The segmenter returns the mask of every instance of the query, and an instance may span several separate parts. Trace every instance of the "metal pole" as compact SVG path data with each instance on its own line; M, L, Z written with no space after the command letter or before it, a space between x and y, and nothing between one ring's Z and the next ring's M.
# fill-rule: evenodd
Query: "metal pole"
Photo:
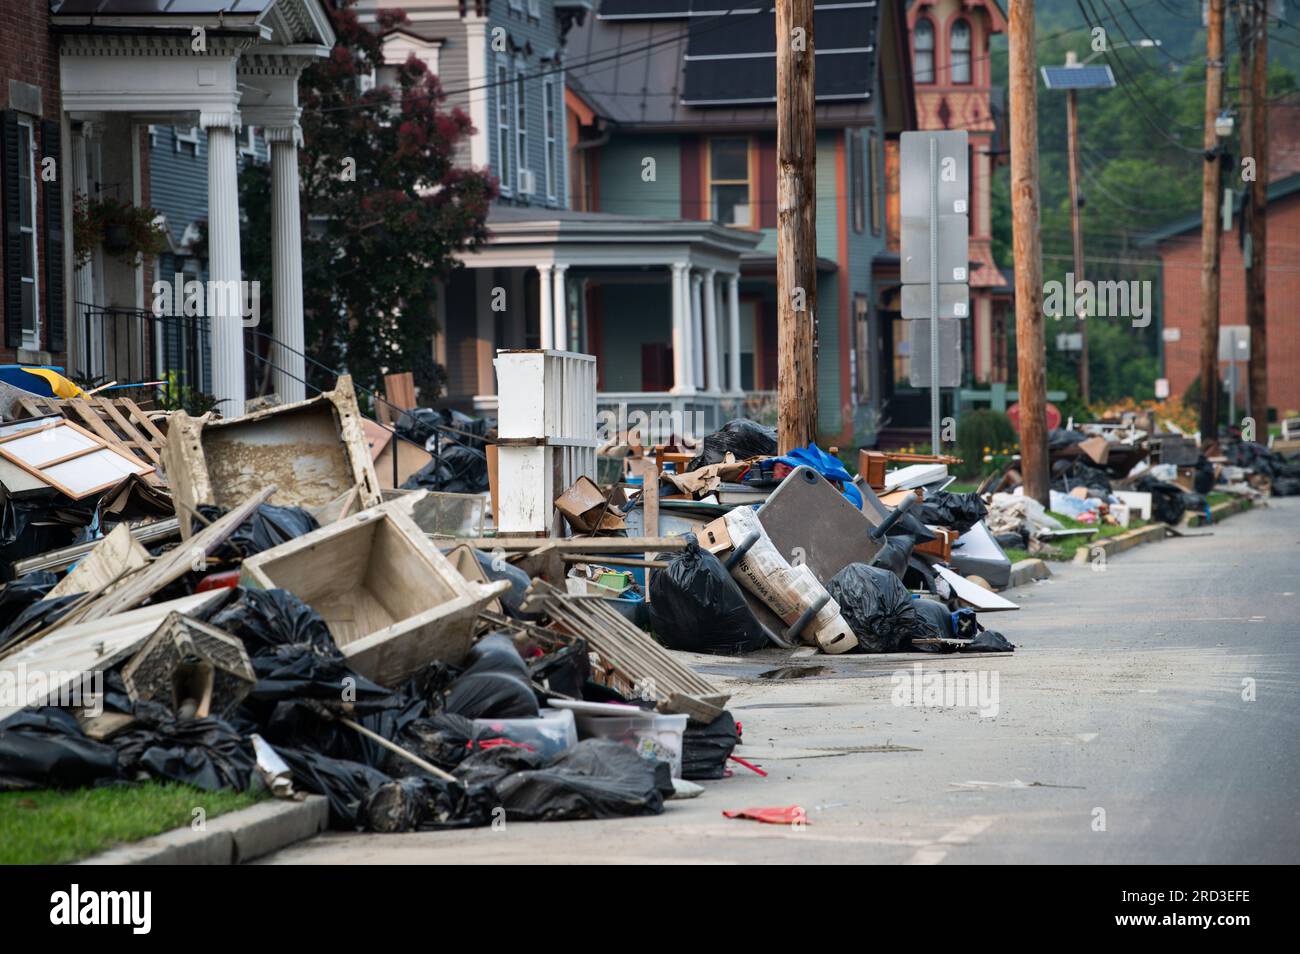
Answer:
M938 315L939 311L938 224L938 169L937 140L931 136L929 144L930 197L929 206L930 280L930 363L931 385L931 454L940 454L939 435L940 402L939 377L939 328Z

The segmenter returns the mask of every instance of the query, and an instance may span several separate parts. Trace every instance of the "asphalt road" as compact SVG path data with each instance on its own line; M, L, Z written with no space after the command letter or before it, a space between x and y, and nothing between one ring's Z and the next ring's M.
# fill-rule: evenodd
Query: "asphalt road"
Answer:
M1010 591L1022 610L982 618L1020 646L1015 655L822 657L792 661L775 649L739 659L690 658L733 695L729 708L744 725L744 755L771 773L764 779L737 766L735 777L708 783L699 799L670 802L661 816L610 821L507 825L505 829L381 836L331 833L269 857L271 863L591 862L1182 863L1297 863L1300 850L1300 498L1288 498L1227 520L1207 535L1142 546L1112 558L1103 571L1058 563L1056 578ZM923 674L971 672L997 695L984 697L986 716L972 706L895 706L895 673L920 663ZM792 804L803 806L808 822L798 829L723 818L723 809ZM829 667L803 679L769 680L757 675L787 665Z

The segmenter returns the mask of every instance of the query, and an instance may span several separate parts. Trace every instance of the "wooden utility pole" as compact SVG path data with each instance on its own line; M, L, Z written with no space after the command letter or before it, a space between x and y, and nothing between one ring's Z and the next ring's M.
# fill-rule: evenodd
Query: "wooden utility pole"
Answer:
M1049 477L1046 438L1046 390L1038 168L1036 83L1037 79L1033 0L1011 0L1008 33L1009 57L1010 163L1012 201L1021 468L1025 494L1045 505L1049 503Z
M1077 90L1071 87L1067 92L1067 129L1069 184L1073 246L1073 274L1075 282L1082 282L1084 278L1083 239L1081 224L1081 210L1078 156L1078 115ZM1090 404L1090 384L1087 316L1078 310L1073 286L1066 290L1074 305L1081 341L1078 375L1081 400L1084 405ZM1073 65L1078 59L1073 51L1067 51L1066 66Z
M1242 157L1254 160L1254 180L1248 183L1248 213L1250 254L1246 277L1246 313L1250 336L1250 351L1248 392L1250 413L1259 425L1266 425L1268 418L1266 295L1267 194L1269 163L1267 84L1267 0L1249 0L1245 4L1247 34L1245 48L1248 57L1243 64L1243 86L1249 81L1249 88L1242 97L1244 108L1242 131ZM1261 426L1257 432L1257 439L1266 433Z
M778 175L777 196L778 400L778 446L782 453L807 445L817 434L816 347L816 139L814 97L814 0L776 0L777 124Z
M1200 375L1202 397L1200 423L1202 446L1208 446L1216 441L1218 432L1218 353L1220 289L1220 247L1221 157L1215 123L1221 110L1224 67L1223 55L1224 0L1208 0L1206 84L1202 213L1202 266L1201 283L1202 297Z

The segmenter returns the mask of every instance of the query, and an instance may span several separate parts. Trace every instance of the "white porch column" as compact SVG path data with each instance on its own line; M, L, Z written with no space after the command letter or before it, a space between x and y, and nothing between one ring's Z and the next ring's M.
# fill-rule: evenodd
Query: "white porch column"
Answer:
M73 286L74 304L72 312L73 320L67 334L68 358L69 363L88 376L94 373L85 328L82 323L82 305L95 303L93 281L92 261L75 267ZM86 123L80 131L74 131L71 137L71 183L74 197L78 193L89 198L89 172L87 143L90 133Z
M739 313L739 273L728 275L727 288L727 300L729 335L729 390L736 395L743 393L741 381L740 328Z
M569 265L557 264L554 268L553 293L553 315L555 331L554 338L554 347L559 350L569 350L569 327L567 311L567 288L565 276Z
M208 138L209 282L242 282L238 203L236 134L240 127L240 115L236 112L222 113L201 113L200 122ZM223 417L235 417L244 414L245 386L243 316L238 313L232 315L221 314L208 317L213 380L213 394L217 401L217 409ZM230 295L217 295L224 301L229 301Z
M694 392L691 358L688 277L688 264L684 262L673 262L672 267L671 291L673 362L674 377L671 391L675 394L689 394Z
M264 134L271 145L272 175L273 333L278 344L273 353L275 390L282 404L306 399L305 337L302 274L302 245L299 195L298 148L302 140L301 127L295 125L263 129Z
M703 278L703 295L705 311L703 317L706 332L707 366L707 391L712 394L721 393L720 380L720 366L717 300L717 290L715 286L715 269L704 269Z
M539 275L539 321L540 347L545 350L554 348L553 294L551 285L552 265L536 265Z
M693 386L698 389L704 388L704 356L703 313L701 297L701 275L697 272L692 272L690 284L691 293L692 355Z

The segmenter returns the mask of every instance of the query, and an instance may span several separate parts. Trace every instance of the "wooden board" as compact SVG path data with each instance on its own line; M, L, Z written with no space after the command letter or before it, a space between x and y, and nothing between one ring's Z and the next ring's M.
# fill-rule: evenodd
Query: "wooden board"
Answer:
M132 536L129 526L120 524L104 538L61 580L50 590L44 599L50 599L71 594L108 591L115 585L120 585L124 572L130 572L147 566L151 559L150 553Z
M32 427L5 425L0 441L0 456L73 500L78 500L115 486L132 474L146 475L153 472L153 465L145 463L128 452L110 436L105 438L61 416L50 418Z

